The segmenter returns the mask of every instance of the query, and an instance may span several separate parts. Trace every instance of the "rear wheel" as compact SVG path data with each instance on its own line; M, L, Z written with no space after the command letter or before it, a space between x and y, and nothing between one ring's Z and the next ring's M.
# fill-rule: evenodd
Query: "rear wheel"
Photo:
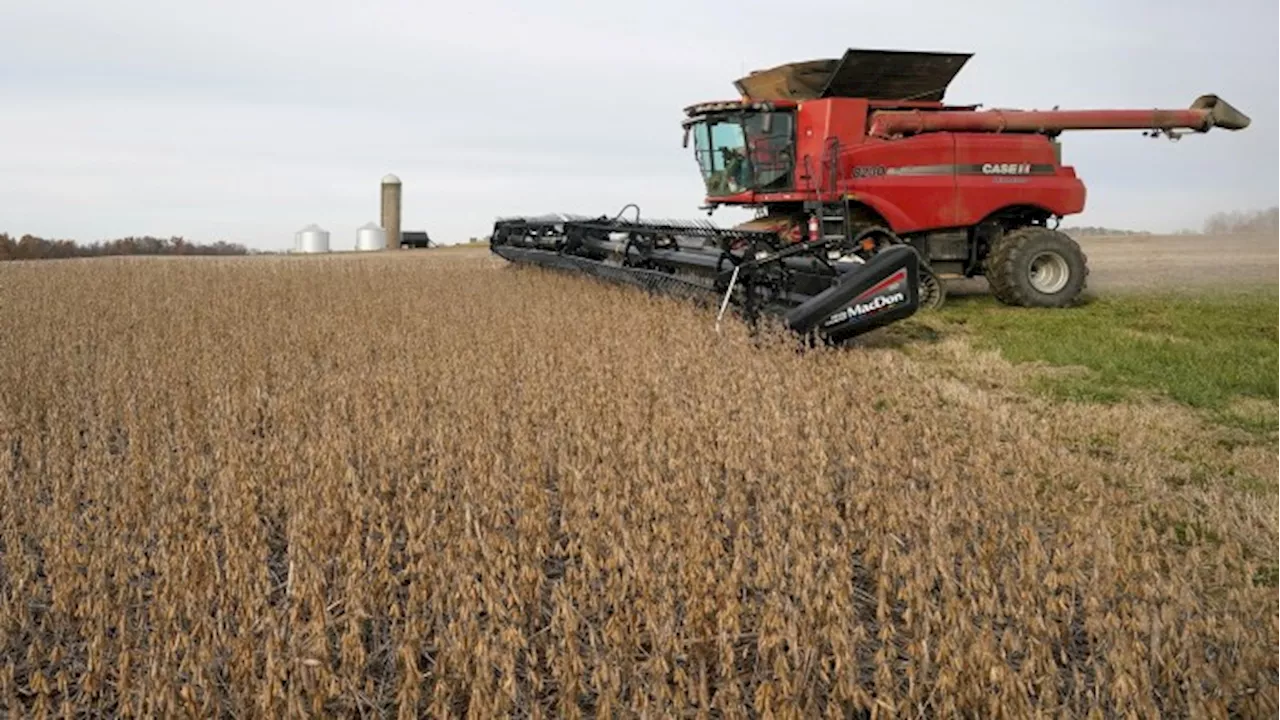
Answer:
M940 280L932 271L921 265L919 272L919 304L921 309L930 310L935 310L941 307L945 301L945 290Z
M1085 287L1088 270L1086 257L1076 241L1064 233L1039 226L1029 226L1016 229L1004 235L993 244L986 263L986 275L994 295L1000 302L1011 305L1029 307L1064 307L1073 302Z

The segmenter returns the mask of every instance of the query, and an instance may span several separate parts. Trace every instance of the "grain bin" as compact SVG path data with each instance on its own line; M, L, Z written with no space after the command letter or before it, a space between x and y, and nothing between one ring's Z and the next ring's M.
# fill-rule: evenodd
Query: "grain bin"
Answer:
M311 224L299 231L299 252L306 253L325 253L329 251L329 233L316 225Z
M386 234L385 230L373 222L369 222L357 230L356 251L376 251L385 249L386 245Z

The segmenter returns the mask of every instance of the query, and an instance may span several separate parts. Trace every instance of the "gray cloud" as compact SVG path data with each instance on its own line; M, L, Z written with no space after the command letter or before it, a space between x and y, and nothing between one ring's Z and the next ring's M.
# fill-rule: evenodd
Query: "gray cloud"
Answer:
M1 76L0 230L87 239L143 233L231 239L260 247L285 247L302 224L317 222L334 232L335 246L351 244L356 226L377 216L377 179L390 171L406 181L406 224L453 242L484 234L494 215L552 210L608 213L633 200L654 216L694 216L702 198L695 163L680 145L680 109L693 101L734 96L731 80L748 70L803 58L837 55L848 46L965 50L977 53L950 90L949 100L1007 107L1184 106L1200 93L1217 92L1250 114L1255 124L1242 134L1213 133L1174 144L1145 139L1134 133L1077 133L1065 137L1066 157L1090 185L1089 209L1074 222L1166 229L1194 225L1213 210L1275 204L1277 195L1276 4L1078 2L1056 7L1010 2L881 4L742 2L613 4L597 3L228 2L174 6L157 2L42 0L0 10L6 32L6 61Z

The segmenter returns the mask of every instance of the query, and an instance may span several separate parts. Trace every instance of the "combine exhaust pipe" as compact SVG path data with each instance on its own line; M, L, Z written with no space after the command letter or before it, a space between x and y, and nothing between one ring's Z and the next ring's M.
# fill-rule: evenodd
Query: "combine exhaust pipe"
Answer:
M1065 130L1111 130L1132 129L1167 132L1177 130L1205 132L1215 127L1231 130L1245 129L1250 123L1250 118L1216 95L1202 95L1187 110L1063 110L1039 111L1004 110L970 111L957 110L936 112L915 110L878 112L873 117L869 134L877 137L888 138L932 132L1025 132L1055 134Z

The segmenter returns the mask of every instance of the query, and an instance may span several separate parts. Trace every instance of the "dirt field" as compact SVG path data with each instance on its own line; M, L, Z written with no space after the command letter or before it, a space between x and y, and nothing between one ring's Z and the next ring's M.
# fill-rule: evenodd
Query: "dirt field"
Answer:
M1124 236L1079 238L1080 243L1089 260L1090 270L1087 293L1093 295L1132 291L1218 288L1227 289L1242 285L1275 284L1280 272L1280 238L1264 235L1225 235L1221 236ZM988 292L985 279L948 282L948 292L963 296Z
M1189 287L1198 288L1275 283L1280 268L1277 236L1261 235L1218 236L1170 236L1085 238L1080 242L1091 262L1091 287L1100 293L1116 290Z
M133 258L0 264L0 627L0 707L15 716L268 717L1275 717L1278 543L1274 445L1170 403L1064 404L1023 390L1027 369L952 336L907 349L797 352L791 342L757 343L733 322L717 335L707 314L689 305L553 274L505 268L482 248L395 254L186 260Z

